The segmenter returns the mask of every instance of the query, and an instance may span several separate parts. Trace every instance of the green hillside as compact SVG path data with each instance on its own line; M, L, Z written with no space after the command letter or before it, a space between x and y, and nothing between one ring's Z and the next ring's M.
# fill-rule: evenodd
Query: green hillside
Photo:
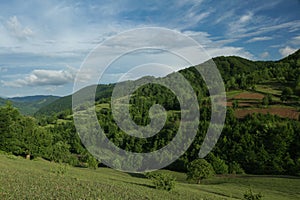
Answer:
M49 116L56 113L66 110L68 110L72 109L72 95L68 95L68 96L63 97L56 100L40 108L35 114L37 116L45 115ZM108 85L98 85L96 92L96 98L95 100L99 102L103 101L107 101L108 98L110 98L112 90L113 90L114 84L110 84ZM79 92L82 92L82 90L87 90L87 91L92 87L87 87L83 89Z
M4 99L2 98L0 98L0 106L3 105L1 106L5 105L9 100L12 103L14 107L18 108L18 109L22 114L27 115L32 115L36 112L41 108L44 107L60 98L61 97L56 96L46 95L47 96L42 95L38 95L36 96L16 97Z
M293 54L287 57L277 61L253 61L235 56L224 57L224 56L213 58L222 76L227 91L242 90L255 90L256 85L264 84L271 81L281 85L278 90L283 90L284 87L289 86L294 90L295 95L300 96L300 49ZM72 100L71 96L66 96L56 101L41 108L36 114L39 115L51 115L72 108ZM191 67L178 71L187 78L192 85L194 90L198 93L200 92L204 93L207 92L201 77L194 67ZM96 94L96 101L104 101L111 96L114 84L108 85L99 85ZM196 67L202 67L200 65Z
M293 177L267 176L251 176L247 175L239 176L221 176L205 180L201 185L187 183L185 179L185 174L162 170L160 172L170 174L176 178L176 182L175 189L169 192L161 190L155 189L153 183L142 175L135 175L121 172L106 168L99 168L95 170L84 168L77 168L49 162L41 159L31 161L9 155L0 155L0 199L6 200L7 199L108 199L112 200L117 199L159 199L163 200L172 199L204 199L208 200L235 199L242 199L244 193L250 189L254 192L263 194L263 200L296 200L300 198L300 179Z

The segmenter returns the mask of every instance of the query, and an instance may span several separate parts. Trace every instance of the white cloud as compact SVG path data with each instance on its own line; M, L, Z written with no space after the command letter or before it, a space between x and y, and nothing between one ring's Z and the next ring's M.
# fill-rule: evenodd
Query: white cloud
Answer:
M243 57L249 59L253 59L254 57L251 53L247 52L244 48L240 47L233 47L228 45L228 44L237 40L233 39L217 40L210 39L210 35L206 32L187 31L182 33L192 38L198 42L204 49L208 55L212 57L221 56L230 56L234 55Z
M224 21L229 19L230 18L234 15L234 10L231 10L225 13L222 13L222 15L216 19L214 23L217 24Z
M291 44L298 45L300 44L300 34L299 36L293 37L291 42L293 43Z
M8 21L6 23L8 31L15 37L19 39L27 39L32 36L33 36L33 31L28 27L24 27L19 21L17 17L18 16L12 16L14 17L10 17Z
M227 46L223 46L223 47L207 49L207 53L211 56L213 57L222 56L239 56L248 59L254 59L254 56L243 48L241 47L235 47Z
M261 31L266 32L275 31L279 29L285 29L290 32L293 32L300 29L300 20L295 20L293 21L287 22L274 25L271 25L260 28Z
M279 49L280 54L284 57L285 57L295 52L297 49L292 48L288 46L287 46L284 48Z
M13 87L36 86L58 86L66 84L72 82L74 79L76 72L77 71L70 67L68 69L64 70L34 70L29 74L22 79L18 79L14 81L3 81L4 85L7 86Z
M237 34L239 34L247 32L249 28L249 23L252 21L253 17L253 13L251 12L246 13L248 14L243 15L239 18L235 20L228 24L228 35Z
M251 12L248 13L240 17L239 22L241 23L245 23L251 20L253 16L253 13Z
M264 52L260 54L260 56L262 59L266 59L266 58L270 57L270 56L269 52Z
M247 41L249 43L260 41L264 41L273 39L273 38L268 36L264 36L262 37L255 37Z

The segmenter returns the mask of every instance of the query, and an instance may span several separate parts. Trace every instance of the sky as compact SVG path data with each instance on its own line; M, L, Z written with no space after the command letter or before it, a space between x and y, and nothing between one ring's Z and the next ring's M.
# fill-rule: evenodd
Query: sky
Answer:
M160 27L170 29L190 37L197 41L211 57L235 55L254 60L278 60L294 52L300 48L300 0L233 1L199 0L182 0L164 1L154 0L150 1L142 0L122 0L118 1L104 0L98 1L94 0L80 1L49 0L40 1L36 0L20 1L12 0L0 2L0 97L26 96L39 94L64 96L72 93L74 80L82 64L91 51L100 43L122 32L137 28L152 27ZM120 63L118 67L112 68L103 82L108 83L114 81L113 77L125 76ZM141 59L141 55L132 55L123 61L128 65L136 58ZM128 48L135 43L133 39L132 43L126 44Z

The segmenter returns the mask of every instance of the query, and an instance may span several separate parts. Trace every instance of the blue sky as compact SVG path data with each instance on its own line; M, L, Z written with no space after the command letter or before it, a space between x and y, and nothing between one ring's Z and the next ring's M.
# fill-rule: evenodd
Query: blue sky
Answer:
M135 28L150 27L163 27L178 31L191 37L201 44L212 57L223 55L236 55L255 60L278 60L300 48L300 0L236 1L213 1L189 0L159 1L127 0L113 1L109 0L95 1L66 1L60 0L44 1L30 0L28 1L0 1L0 96L8 97L41 94L66 95L72 92L74 78L81 64L90 51L98 44L104 40L123 31ZM117 69L110 74L122 74Z

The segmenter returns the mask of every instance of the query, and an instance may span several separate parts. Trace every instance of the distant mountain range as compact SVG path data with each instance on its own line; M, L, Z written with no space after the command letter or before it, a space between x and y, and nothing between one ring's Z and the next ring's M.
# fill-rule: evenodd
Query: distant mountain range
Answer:
M19 109L20 112L25 115L32 115L37 112L40 108L44 107L60 98L59 96L45 95L37 95L35 96L16 97L8 98L0 98L0 106L3 105L5 105L7 101L8 101L12 102L13 106Z

